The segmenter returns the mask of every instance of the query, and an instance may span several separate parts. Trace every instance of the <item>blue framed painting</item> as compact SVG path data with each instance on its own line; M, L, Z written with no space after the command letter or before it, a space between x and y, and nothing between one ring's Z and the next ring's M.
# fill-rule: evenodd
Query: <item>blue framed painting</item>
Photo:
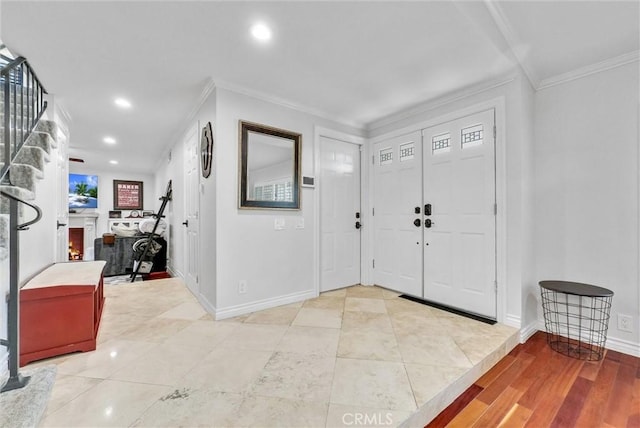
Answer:
M97 208L98 196L98 175L93 175L77 174L69 173L69 180L68 205L70 209Z

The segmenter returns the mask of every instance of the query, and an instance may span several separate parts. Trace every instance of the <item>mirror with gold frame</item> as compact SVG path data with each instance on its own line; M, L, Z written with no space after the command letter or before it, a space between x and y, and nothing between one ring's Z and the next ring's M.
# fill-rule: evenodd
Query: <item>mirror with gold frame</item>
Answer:
M240 145L240 178L239 207L251 209L300 209L300 165L302 134L254 123L243 121L239 121Z

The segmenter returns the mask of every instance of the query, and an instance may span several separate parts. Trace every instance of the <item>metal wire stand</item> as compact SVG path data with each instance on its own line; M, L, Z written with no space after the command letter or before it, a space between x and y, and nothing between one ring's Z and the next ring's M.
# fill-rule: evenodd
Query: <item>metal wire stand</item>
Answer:
M604 353L613 292L607 289L587 284L559 281L540 281L540 285L545 325L548 334L547 341L552 349L567 356L583 360L594 361L602 359Z

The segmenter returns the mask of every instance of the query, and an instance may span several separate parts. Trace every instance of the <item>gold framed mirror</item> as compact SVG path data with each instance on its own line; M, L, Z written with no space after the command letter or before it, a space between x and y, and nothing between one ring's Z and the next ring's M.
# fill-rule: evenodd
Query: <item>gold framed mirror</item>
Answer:
M239 207L249 209L300 209L300 169L302 134L241 120L239 124L240 144L240 172Z

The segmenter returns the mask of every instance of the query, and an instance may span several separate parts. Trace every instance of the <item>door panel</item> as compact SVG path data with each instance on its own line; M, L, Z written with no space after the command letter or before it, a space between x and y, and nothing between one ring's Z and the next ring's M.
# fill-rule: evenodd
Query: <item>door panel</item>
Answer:
M321 168L320 183L320 210L321 214L320 223L320 257L321 261L320 284L320 291L327 291L360 283L360 229L355 228L356 222L361 220L355 217L360 211L360 146L350 143L321 136L320 143Z
M425 286L424 297L433 301L490 317L496 318L495 274L496 270L495 249L495 175L494 110L483 112L423 130L424 158L424 202L432 204L432 215L428 217L432 222L432 228L425 228L424 277Z
M374 145L374 218L374 260L373 279L375 284L408 294L422 296L422 233L421 154L421 134L417 132L378 143ZM420 225L414 225L415 219L420 220ZM420 209L420 213L415 212L416 207Z
M61 131L58 136L59 139L58 144L56 176L57 183L59 183L57 191L56 210L56 254L55 258L56 262L62 262L69 261L68 232L68 225L69 221L68 206L69 169L68 164L68 137ZM91 246L94 246L92 241Z
M199 168L199 157L198 128L193 128L185 140L185 217L186 225L185 223L186 234L185 245L186 249L185 256L185 283L195 295L199 292L199 230L199 179L200 175Z

